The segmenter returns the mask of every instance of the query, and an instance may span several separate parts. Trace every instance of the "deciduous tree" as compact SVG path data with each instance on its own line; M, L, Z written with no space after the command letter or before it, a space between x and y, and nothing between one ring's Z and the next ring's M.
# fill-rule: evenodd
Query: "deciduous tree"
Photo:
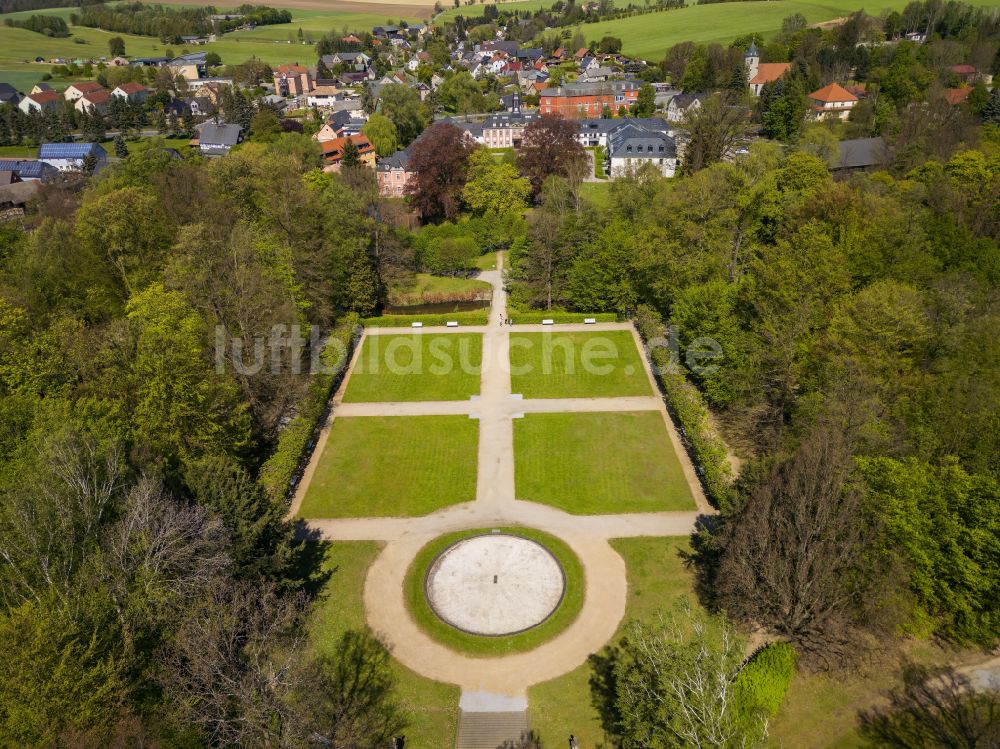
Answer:
M438 123L429 128L411 148L409 166L414 175L406 188L415 208L424 216L430 218L452 218L458 213L466 180L467 167L473 147L467 140L463 131L454 125L443 123Z

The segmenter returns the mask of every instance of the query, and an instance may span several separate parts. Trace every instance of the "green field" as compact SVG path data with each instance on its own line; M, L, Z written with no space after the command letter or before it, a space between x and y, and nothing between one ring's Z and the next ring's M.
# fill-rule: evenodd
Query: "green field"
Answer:
M533 333L515 331L510 334L511 384L513 393L520 393L525 398L619 397L653 395L639 352L630 331L621 330L590 333L549 331Z
M868 13L876 16L886 9L903 10L909 0L783 0L779 2L737 2L696 5L690 2L685 8L640 15L622 19L581 25L569 31L580 30L591 44L608 34L623 39L623 53L656 61L662 60L667 48L681 41L728 43L736 37L755 32L769 38L780 31L782 19L795 13L802 13L811 25L846 16L862 8ZM500 7L522 11L551 6L549 1L529 0L525 2L505 3ZM459 14L470 15L468 8L446 10L438 18L442 21ZM974 4L986 6L995 5L995 0L972 0ZM628 5L627 0L616 0L616 5Z
M669 436L661 413L657 411L604 413L533 413L514 421L516 493L518 499L548 504L573 514L599 514L693 510L696 506Z
M503 528L502 530L534 540L544 545L558 561L565 575L566 587L562 601L549 618L534 628L514 635L497 637L477 636L460 631L441 620L431 608L424 591L424 580L427 570L441 552L461 539L488 533L493 529L468 530L441 536L422 548L407 571L404 588L408 610L421 628L435 639L456 651L482 656L501 656L530 650L549 640L567 627L575 619L583 605L585 585L582 565L566 543L548 534L527 528Z
M377 542L338 542L322 544L320 572L330 576L320 593L309 619L309 644L318 652L331 653L335 651L343 634L348 630L365 628L363 590L366 571L381 549ZM457 723L459 688L423 678L393 660L393 668L397 681L396 695L408 712L410 720L405 732L409 746L433 749L449 749L453 747Z
M628 591L625 617L612 643L617 642L629 622L642 621L653 625L662 613L679 612L685 600L700 611L693 590L693 575L686 569L679 553L690 549L686 538L634 538L613 540L611 545L623 558L626 564ZM574 734L582 747L611 746L602 730L599 712L594 706L589 682L593 672L590 662L561 677L532 687L528 691L531 727L539 733L546 747L563 747L570 733Z
M477 468L478 422L466 416L412 416L408 417L344 417L335 419L325 447L298 514L304 518L370 517L401 517L426 515L439 508L475 499Z
M345 393L344 402L382 402L464 400L479 393L482 356L482 335L474 333L433 334L394 334L370 335L366 337Z
M258 27L249 31L238 31L225 35L219 41L196 47L185 48L181 45L163 45L158 38L123 34L71 25L69 38L51 38L28 30L8 27L2 24L4 18L24 18L34 14L59 15L68 21L75 8L57 8L0 15L0 81L8 82L23 92L51 71L51 65L30 62L36 57L78 59L97 59L108 56L108 39L118 35L124 39L128 56L162 56L168 47L176 54L195 51L213 51L219 54L224 64L236 64L255 57L271 64L298 62L310 65L316 63L315 45L299 43L297 36L299 28L314 42L330 31L342 32L344 28L354 31L370 30L374 25L399 22L400 18L381 14L334 10L294 10L292 23ZM402 19L411 22L421 21L414 9L414 16ZM63 87L71 81L54 81Z

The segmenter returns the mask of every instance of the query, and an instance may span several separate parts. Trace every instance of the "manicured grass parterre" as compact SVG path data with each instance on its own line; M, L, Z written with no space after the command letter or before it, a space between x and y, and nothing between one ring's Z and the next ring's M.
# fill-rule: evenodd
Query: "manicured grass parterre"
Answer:
M613 397L654 395L637 348L630 331L620 330L587 333L561 332L557 329L538 333L520 332L514 329L510 335L511 384L513 393L519 393L528 398Z
M625 561L628 586L628 594L625 617L611 644L617 642L631 621L641 621L654 625L662 613L680 612L686 604L701 612L694 594L693 574L685 568L680 552L690 550L687 538L632 538L614 540L610 543ZM589 662L562 677L531 687L528 692L531 727L540 734L545 746L562 747L571 733L577 737L581 747L610 746L602 728L600 714L594 705L590 685L593 670Z
M514 421L516 495L519 499L551 505L573 514L603 514L695 510L696 505L659 411L595 413L530 413Z
M346 631L366 628L363 600L363 588L367 571L382 547L377 542L337 542L318 544L315 549L320 557L317 573L326 578L310 616L308 628L310 646L318 653L334 653ZM392 667L397 680L396 695L408 712L409 722L405 732L408 746L436 749L451 749L454 744L457 722L459 691L457 687L440 683L420 676L393 660Z
M479 393L482 358L482 335L477 333L415 334L373 334L366 336L344 395L344 402L379 402L464 400Z
M335 419L298 515L305 518L369 517L401 517L426 515L438 509L475 498L477 466L478 422L464 416L344 417Z
M433 638L457 651L480 656L501 656L531 650L549 640L567 627L575 619L583 605L585 585L582 565L567 544L557 538L537 530L525 528L501 528L502 531L534 540L546 547L558 561L565 577L565 592L558 607L549 618L536 627L514 635L496 637L475 635L460 631L440 619L430 606L424 591L425 573L439 554L461 539L490 533L492 529L481 529L462 531L441 536L422 548L407 571L404 586L405 599L409 611L419 626Z

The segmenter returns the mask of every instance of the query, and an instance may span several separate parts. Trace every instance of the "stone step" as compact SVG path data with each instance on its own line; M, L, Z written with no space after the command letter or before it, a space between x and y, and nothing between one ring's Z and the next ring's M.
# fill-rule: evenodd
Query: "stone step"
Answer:
M456 745L456 749L497 749L506 741L515 741L520 738L522 733L528 730L527 711L505 712L469 712L464 710L460 712Z

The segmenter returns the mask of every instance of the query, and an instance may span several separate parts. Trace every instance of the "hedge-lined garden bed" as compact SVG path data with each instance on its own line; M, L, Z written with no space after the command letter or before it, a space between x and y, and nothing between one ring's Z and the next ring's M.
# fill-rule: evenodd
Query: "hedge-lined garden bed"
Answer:
M552 319L556 324L584 323L585 319L593 318L598 322L616 322L618 318L615 313L589 313L554 311L544 311L531 310L527 311L510 311L507 316L516 324L540 324L544 320Z
M733 477L726 445L709 425L709 412L701 393L686 377L680 366L671 362L671 352L667 347L647 347L647 354L653 367L654 374L666 398L668 408L681 429L681 437L689 451L701 478L706 495L716 508L724 509L728 506ZM665 330L662 319L649 309L636 317L636 325L644 341L665 337Z
M274 501L283 501L289 496L297 482L327 411L329 399L345 374L356 340L356 333L360 322L357 315L349 314L336 324L320 357L327 371L312 374L308 392L299 407L297 415L282 429L275 451L261 468L260 481L265 490Z
M390 327L411 327L413 322L419 322L426 326L445 326L448 321L457 321L460 326L479 325L487 325L489 317L489 309L479 310L439 314L389 315L367 318L363 320L364 326L373 328Z

